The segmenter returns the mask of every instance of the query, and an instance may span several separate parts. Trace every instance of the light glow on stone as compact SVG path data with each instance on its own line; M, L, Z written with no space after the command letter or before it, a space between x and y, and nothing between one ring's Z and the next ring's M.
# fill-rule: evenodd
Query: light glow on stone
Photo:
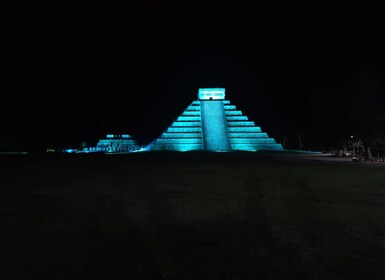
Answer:
M194 150L224 151L229 152L233 150L249 151L270 150L283 150L282 145L275 142L275 138L270 138L266 132L262 132L261 128L251 121L239 110L227 100L224 100L225 96L225 88L204 88L198 90L198 100L193 101L179 117L155 140L148 146L148 150L154 151L159 150L189 151Z
M223 100L225 97L225 89L223 88L203 88L198 90L198 99L201 100Z
M229 140L226 119L223 105L223 101L212 101L202 100L201 103L202 121L203 143L205 150L214 151L222 151L227 152L231 151L231 145Z

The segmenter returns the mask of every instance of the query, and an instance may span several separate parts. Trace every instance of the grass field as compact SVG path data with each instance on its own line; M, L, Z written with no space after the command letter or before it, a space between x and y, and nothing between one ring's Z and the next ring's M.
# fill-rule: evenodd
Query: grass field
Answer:
M362 164L342 163L317 160L301 155L242 153L154 153L123 155L55 155L37 156L25 155L0 157L0 239L0 279L184 279L385 279L385 168Z

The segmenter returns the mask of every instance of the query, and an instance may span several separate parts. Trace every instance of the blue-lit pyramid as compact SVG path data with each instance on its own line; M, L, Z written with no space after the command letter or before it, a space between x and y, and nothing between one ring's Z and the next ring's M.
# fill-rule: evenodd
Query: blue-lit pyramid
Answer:
M210 151L227 152L239 150L242 151L259 151L263 150L270 151L283 151L282 145L276 142L274 138L270 138L266 132L262 132L261 128L252 121L233 105L227 100L225 100L225 88L203 88L198 90L198 100L192 102L182 114L155 140L149 146L149 150L154 151L166 150L181 151L204 150Z

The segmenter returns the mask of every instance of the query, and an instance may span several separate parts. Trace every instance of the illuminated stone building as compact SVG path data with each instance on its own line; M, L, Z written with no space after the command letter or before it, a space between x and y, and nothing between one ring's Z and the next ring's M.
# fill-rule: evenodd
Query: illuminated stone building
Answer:
M136 142L130 135L126 134L107 134L105 139L100 139L97 144L96 147L89 147L84 149L83 151L86 152L96 152L115 153L119 153L132 152L140 150L140 146L138 146Z
M225 88L203 88L198 90L198 100L192 102L182 114L155 140L149 145L148 150L152 151L167 150L183 151L200 150L229 152L238 150L243 151L249 151L272 150L279 151L283 150L282 145L277 143L274 138L270 138L266 132L262 132L261 128L252 121L227 100L225 100Z

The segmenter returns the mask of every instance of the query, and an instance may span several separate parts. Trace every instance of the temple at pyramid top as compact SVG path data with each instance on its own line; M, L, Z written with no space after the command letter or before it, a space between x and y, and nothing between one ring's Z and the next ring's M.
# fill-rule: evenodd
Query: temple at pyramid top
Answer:
M198 99L201 100L224 100L225 98L225 89L223 88L203 88L198 90Z
M246 151L274 150L283 151L282 145L276 142L274 138L270 138L266 132L262 132L261 128L252 121L227 100L225 100L225 88L200 88L198 91L198 100L192 102L184 111L162 134L149 145L148 149L153 151L164 150L184 151L201 150L224 152L237 151L235 150Z

